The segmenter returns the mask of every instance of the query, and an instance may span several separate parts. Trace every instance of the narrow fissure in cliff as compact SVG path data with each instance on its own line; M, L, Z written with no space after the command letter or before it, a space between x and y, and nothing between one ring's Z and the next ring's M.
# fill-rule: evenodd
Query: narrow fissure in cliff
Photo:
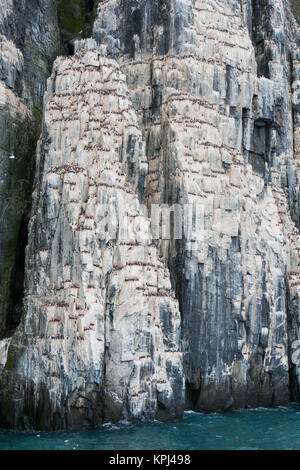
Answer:
M24 284L25 262L25 251L28 239L28 227L30 211L30 205L29 203L22 217L22 219L18 235L16 255L10 281L10 295L8 301L8 308L7 321L5 327L4 336L8 337L12 336L18 325L19 325L22 313L23 288Z
M255 49L257 65L257 71L258 77L264 77L270 79L269 62L271 58L268 52L268 48L266 46L266 39L269 39L266 35L266 31L271 31L270 22L270 15L267 15L268 3L260 0L252 0L252 32L251 30L252 41Z
M1 227L0 240L1 252L5 254L1 261L0 272L0 339L11 336L18 325L21 317L20 305L23 293L25 249L27 242L27 227L30 210L30 203L33 184L34 170L34 157L36 142L36 135L34 129L35 124L29 120L25 123L8 120L7 125L9 130L7 134L7 145L10 149L9 153L3 155L8 162L4 175L6 183L5 190L1 195L0 214Z

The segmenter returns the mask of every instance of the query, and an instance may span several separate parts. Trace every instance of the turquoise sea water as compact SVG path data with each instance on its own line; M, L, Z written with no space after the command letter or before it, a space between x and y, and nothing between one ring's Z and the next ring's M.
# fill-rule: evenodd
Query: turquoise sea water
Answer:
M125 450L129 449L138 450L156 449L154 450L231 449L239 450L248 449L300 449L300 404L292 404L287 407L280 407L273 409L260 408L253 410L242 410L225 413L205 414L190 412L186 412L184 418L181 423L165 424L157 422L134 425L124 423L117 425L106 425L95 431L75 432L55 432L51 433L39 432L19 432L0 430L0 449L55 450Z

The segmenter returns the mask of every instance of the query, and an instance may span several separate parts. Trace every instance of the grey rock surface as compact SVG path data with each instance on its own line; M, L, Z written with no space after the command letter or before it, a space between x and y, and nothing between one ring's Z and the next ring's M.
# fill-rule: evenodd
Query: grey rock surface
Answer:
M258 1L129 1L110 0L99 5L98 18L94 26L94 38L107 44L110 53L117 58L125 74L143 134L149 166L146 197L149 204L160 203L201 206L204 214L199 247L187 235L181 240L161 241L161 249L168 263L182 316L182 343L186 384L187 407L197 410L211 410L250 406L270 406L290 400L290 385L297 396L299 384L296 379L290 384L289 370L295 370L290 360L290 348L298 333L298 296L297 292L299 235L298 180L298 105L294 106L291 97L292 89L298 77L299 33L286 1Z
M26 258L22 321L13 335L0 343L0 422L11 427L54 429L96 426L107 421L153 419L169 420L181 417L184 409L215 411L242 407L273 406L299 399L300 368L294 356L299 339L300 240L299 189L300 122L300 32L287 0L104 0L99 3L92 38L74 42L75 56L56 59L45 95L43 130L37 153L36 176ZM28 95L21 78L28 61L6 18L13 2L0 12L0 33L6 38L1 50L0 73L7 98L12 102ZM173 207L177 228L182 229L183 237L167 237L162 233L154 234L150 223L153 207ZM46 43L44 56L50 57L53 49ZM18 111L24 117L28 111L24 103Z
M8 361L13 364L13 369L5 371L2 380L0 413L5 424L15 427L54 429L96 426L107 421L146 419L175 419L182 416L184 386L180 345L180 314L167 269L160 260L150 234L150 222L140 209L137 193L147 169L141 133L137 125L136 115L129 98L125 78L114 59L103 57L98 50L90 50L91 40L86 40L86 50L81 48L72 58L57 58L45 98L45 116L42 139L39 145L37 185L35 189L27 252L24 310L26 314L11 342ZM112 223L116 224L114 234L106 230L105 226ZM134 161L133 178L128 169L132 157ZM4 406L9 401L12 410L8 417ZM121 235L126 228L128 236Z

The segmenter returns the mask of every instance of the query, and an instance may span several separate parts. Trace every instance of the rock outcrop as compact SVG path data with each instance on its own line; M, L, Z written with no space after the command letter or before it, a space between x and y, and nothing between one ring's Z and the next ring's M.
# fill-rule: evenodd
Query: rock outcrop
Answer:
M12 338L0 344L0 366L5 368L0 380L0 423L13 427L57 429L96 426L109 420L178 419L185 408L209 411L242 407L271 406L299 399L300 369L294 354L299 340L300 230L299 191L300 121L300 34L288 0L104 0L99 3L92 38L76 43L75 56L56 59L44 99L43 133L37 151L36 178L26 254L23 318ZM22 58L16 49L8 80L16 85Z
M104 56L97 50L83 51L79 48L74 57L57 59L45 98L45 116L43 134L38 153L38 173L29 232L24 307L26 314L11 343L8 362L14 364L12 372L7 370L2 381L2 403L12 411L8 414L2 406L2 420L11 426L54 428L100 425L104 421L126 419L174 419L181 416L183 403L183 378L180 348L180 319L178 305L171 287L169 273L158 257L157 250L151 238L149 221L140 209L138 194L142 197L147 167L142 139L135 113L129 98L125 79L115 60ZM90 49L97 43L87 41Z
M298 63L297 28L286 2L221 0L177 1L132 1L110 0L99 5L99 14L94 26L94 35L100 43L105 42L111 54L117 58L126 76L143 134L149 166L146 197L149 205L153 203L179 204L183 208L201 207L202 213L196 233L185 233L182 240L161 241L161 249L169 265L182 316L182 343L188 408L209 410L261 405L268 406L289 401L290 339L297 337L295 322L299 314L297 308L289 307L291 297L298 306L297 281L299 273L298 257L299 243L297 105L292 113L291 87L297 78ZM293 335L289 330L289 318L293 324Z

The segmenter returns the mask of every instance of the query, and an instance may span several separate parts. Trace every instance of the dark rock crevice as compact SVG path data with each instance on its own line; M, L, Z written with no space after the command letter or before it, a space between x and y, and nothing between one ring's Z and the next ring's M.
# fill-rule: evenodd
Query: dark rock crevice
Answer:
M22 305L24 289L25 254L28 238L28 226L31 206L28 204L23 214L20 226L17 243L15 262L12 271L10 281L10 295L8 300L8 304L5 328L3 332L3 337L11 337L18 326L20 322L22 314Z
M271 140L270 134L272 126L272 121L265 119L260 119L254 120L254 125L251 140L250 148L248 154L248 162L252 165L253 171L263 177L267 176L266 175L266 168L270 163L270 138Z
M63 50L66 55L72 55L74 52L74 48L75 40L86 38L91 35L93 24L96 14L97 6L100 0L58 0L57 5L57 13L61 39Z

